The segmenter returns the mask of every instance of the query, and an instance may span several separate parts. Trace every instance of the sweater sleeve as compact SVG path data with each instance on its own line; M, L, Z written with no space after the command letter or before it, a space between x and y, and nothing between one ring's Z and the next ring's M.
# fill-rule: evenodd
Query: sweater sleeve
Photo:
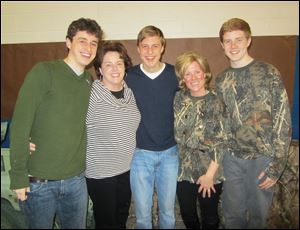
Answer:
M272 133L273 155L273 159L268 166L265 171L268 176L273 179L278 179L281 175L286 165L288 155L288 151L291 140L291 118L288 97L283 83L280 77L279 73L275 68L274 73L274 78L272 86L272 120L273 126Z
M10 189L15 189L24 188L29 186L27 164L30 156L29 151L29 141L31 134L31 129L34 122L36 110L49 89L50 84L49 71L44 63L39 63L33 67L31 71L27 75L23 84L20 89L13 114L10 133L10 160L11 168L9 172L11 181Z
M215 161L216 163L221 164L223 160L223 158L227 148L227 139L225 127L225 115L226 117L225 107L221 100L217 98L216 98L213 104L214 107L212 111L213 111L212 117L214 122L214 125L211 131L213 135L212 135L209 153L211 160Z

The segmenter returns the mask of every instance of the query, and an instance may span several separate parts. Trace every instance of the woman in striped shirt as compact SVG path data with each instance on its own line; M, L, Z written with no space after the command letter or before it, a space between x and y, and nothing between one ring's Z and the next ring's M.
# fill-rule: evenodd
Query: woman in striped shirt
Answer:
M95 228L126 228L126 222L128 217L131 200L131 195L129 175L130 165L133 153L136 146L136 133L140 120L140 113L137 107L133 93L127 86L124 80L126 69L132 66L131 60L127 53L126 48L119 42L113 42L109 41L104 43L100 49L94 65L98 79L93 82L86 121L87 131L87 142L86 175L89 196L93 202L93 209L95 221Z

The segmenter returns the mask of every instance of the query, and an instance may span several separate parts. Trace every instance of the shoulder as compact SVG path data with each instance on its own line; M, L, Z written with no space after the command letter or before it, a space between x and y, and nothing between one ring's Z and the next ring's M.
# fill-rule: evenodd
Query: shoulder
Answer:
M141 72L139 65L135 65L137 66L134 66L126 70L126 75L125 80L127 83L130 82L130 84L135 82L136 77L142 74L142 70Z
M54 61L44 61L36 63L33 67L30 72L44 73L44 74L52 72L60 69L65 68L64 62L61 60L58 60Z
M221 101L219 97L218 98L217 94L215 90L210 90L208 94L207 93L208 100L215 103L219 103Z
M64 66L65 64L63 60L54 60L52 61L42 61L37 63L36 66L46 67L50 68L48 67L55 67Z
M175 75L175 70L174 65L168 64L170 63L165 63L165 71L169 72L173 72L171 73Z
M213 108L217 110L217 109L219 110L223 110L225 107L225 105L222 99L218 96L216 91L214 90L210 90L208 96L209 96L209 100L212 105L214 105Z
M93 81L96 81L92 79L94 79L93 76L89 71L85 70L83 76L83 78L85 78L87 82L88 82L90 86L92 85Z
M104 90L105 90L103 85L101 84L100 80L95 80L92 84L90 98L92 99L90 100L95 99L99 100L103 98L102 97L101 95L102 95Z
M187 91L180 89L182 90L180 90L175 93L174 102L175 103L181 102L182 101L186 98L189 98Z
M165 62L165 65L167 69L175 70L174 69L174 65L170 64Z
M41 81L45 81L46 79L50 79L51 74L50 74L53 68L54 62L50 61L47 61L43 62L39 62L34 65L31 70L27 73L26 80L27 82L33 80L31 81L36 81L40 82Z
M104 86L101 84L100 80L96 79L98 80L95 80L92 84L92 92L98 92L104 90Z
M210 89L209 91L209 95L213 98L217 98L217 94L215 89Z
M34 65L32 69L33 70L45 70L49 69L52 64L53 66L52 62L46 61L42 61L44 62L39 62Z
M278 82L276 81L281 81L281 75L278 69L273 65L269 63L261 61L256 61L252 68L253 68L251 72L252 72L256 75L258 75L262 76L268 81L273 81Z
M216 82L217 83L223 80L226 74L230 69L230 67L227 68L223 70L223 71L218 74L217 75L215 80Z
M124 84L124 90L127 91L131 94L133 94L132 89L131 91L131 87L130 89L128 85L125 81Z
M259 67L264 69L269 73L279 74L279 70L273 65L269 63L261 61L256 61L255 66Z
M140 68L140 64L136 65L128 69L127 68L127 72L126 70L128 76L132 76L131 75L141 71Z
M172 85L177 92L178 89L178 81L175 71L174 65L168 64L170 63L165 63L165 69L162 73L169 77L165 78L168 79L169 82L170 80Z

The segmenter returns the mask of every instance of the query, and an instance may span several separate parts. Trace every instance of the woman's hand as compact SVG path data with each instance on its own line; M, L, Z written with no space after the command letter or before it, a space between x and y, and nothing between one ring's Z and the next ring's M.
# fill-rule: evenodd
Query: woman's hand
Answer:
M36 145L34 143L30 142L29 143L29 148L30 154L31 156L32 152L34 152L36 149Z
M214 177L218 169L219 165L219 164L214 161L211 161L208 167L206 174L203 175L199 177L196 183L200 185L198 191L199 193L203 192L202 193L203 198L206 198L206 192L209 199L211 195L211 191L215 193L216 191L214 187Z
M202 197L205 198L207 193L207 195L209 199L211 195L211 191L215 193L216 191L214 187L214 184L213 177L209 177L209 176L205 174L205 175L200 176L197 181L197 182L195 183L200 185L198 191L200 194L202 191Z

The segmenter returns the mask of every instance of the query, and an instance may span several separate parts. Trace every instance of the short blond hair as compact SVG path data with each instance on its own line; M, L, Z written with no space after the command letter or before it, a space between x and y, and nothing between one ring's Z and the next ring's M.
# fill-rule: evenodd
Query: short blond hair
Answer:
M175 64L175 72L179 82L179 88L186 90L187 90L186 84L185 84L184 80L184 76L187 69L194 61L197 62L204 73L205 77L205 89L209 89L209 84L212 78L212 74L207 59L195 52L186 52L177 57Z
M137 46L147 37L149 37L158 36L160 39L162 45L164 48L166 43L163 32L158 28L152 25L148 25L141 29L141 30L138 35L137 40Z

